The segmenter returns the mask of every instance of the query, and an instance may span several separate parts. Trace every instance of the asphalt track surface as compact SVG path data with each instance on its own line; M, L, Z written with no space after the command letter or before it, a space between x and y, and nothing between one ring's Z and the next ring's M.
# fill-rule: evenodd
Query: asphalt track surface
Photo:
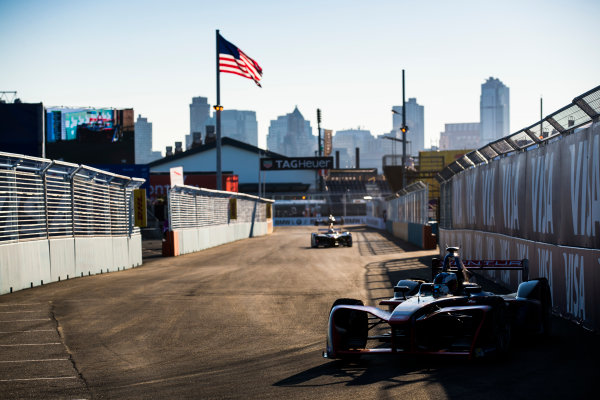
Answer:
M386 233L361 227L353 228L355 246L351 248L310 249L308 240L312 227L276 228L272 235L235 242L193 254L172 258L161 258L151 242L145 242L144 265L134 269L64 281L0 296L0 398L122 399L322 399L563 399L594 398L596 380L600 376L598 336L556 317L553 336L516 345L505 361L473 362L442 359L414 359L385 356L364 357L359 363L349 364L323 359L327 318L332 302L339 297L359 298L372 305L392 295L392 285L403 277L428 277L430 259L437 251L422 251L391 239Z

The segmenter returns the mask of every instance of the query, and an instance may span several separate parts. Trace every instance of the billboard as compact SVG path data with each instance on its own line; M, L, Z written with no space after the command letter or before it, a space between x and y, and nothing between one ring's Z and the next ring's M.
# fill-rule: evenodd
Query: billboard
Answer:
M52 142L74 140L78 139L78 134L81 135L84 131L91 132L99 132L114 131L117 126L115 119L115 110L103 108L99 109L72 109L62 108L60 109L52 108L47 110L46 117L47 142Z
M260 158L260 170L266 171L279 170L291 170L314 169L333 169L333 157L294 157L292 158Z
M135 164L133 109L120 110L105 108L49 108L46 113L46 127L47 135L46 152L48 158L83 164Z

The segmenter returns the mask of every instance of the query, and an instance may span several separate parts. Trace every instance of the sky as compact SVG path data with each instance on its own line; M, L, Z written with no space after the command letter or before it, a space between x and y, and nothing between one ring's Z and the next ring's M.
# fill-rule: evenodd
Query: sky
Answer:
M499 78L510 90L510 130L511 134L540 120L540 97L545 116L570 103L574 97L600 85L600 28L600 0L505 0L501 1L463 0L330 1L230 0L224 2L197 0L100 0L0 0L0 91L17 91L17 97L28 104L42 102L45 106L130 108L153 123L153 149L161 151L190 134L189 105L193 96L207 97L212 106L216 101L216 30L260 64L263 70L262 89L249 80L232 74L221 74L221 103L225 109L250 110L257 112L259 146L265 148L270 121L293 111L296 105L317 135L316 109L322 109L322 128L337 130L360 128L370 130L375 137L392 130L392 106L402 104L402 70L405 70L406 99L415 98L425 111L425 146L436 145L445 123L478 122L481 85L490 77Z

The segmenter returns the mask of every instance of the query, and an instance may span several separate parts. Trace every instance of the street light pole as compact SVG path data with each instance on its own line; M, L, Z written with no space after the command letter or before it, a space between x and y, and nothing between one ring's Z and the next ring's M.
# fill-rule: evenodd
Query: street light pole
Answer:
M320 125L321 121L321 110L317 108L317 112L318 134L318 156L322 158L322 151L323 151L321 135L321 129ZM319 186L319 191L323 193L323 176L318 172L319 180L318 178Z
M402 135L402 139L397 141L402 141L402 170L402 188L406 187L406 168L405 170L406 162L406 134L409 129L406 124L406 114L405 91L405 72L406 71L402 70L402 124L400 128ZM396 110L392 109L393 114L399 114Z
M402 73L402 98L403 96L402 102L403 106L402 107L402 126L401 128L402 134L402 182L403 188L407 187L406 186L405 159L406 157L406 133L407 129L406 124L406 118L405 95L405 71L403 68Z

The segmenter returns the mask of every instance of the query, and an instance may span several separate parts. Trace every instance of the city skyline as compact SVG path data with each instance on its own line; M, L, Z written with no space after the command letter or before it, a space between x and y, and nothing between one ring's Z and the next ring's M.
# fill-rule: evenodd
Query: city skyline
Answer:
M426 4L385 1L372 5L350 1L306 2L295 4L261 1L250 4L233 1L224 9L207 2L177 1L164 5L139 1L88 3L65 0L53 3L29 0L18 2L0 2L0 52L4 59L0 67L0 90L16 90L22 102L43 102L45 106L132 108L153 123L153 149L160 151L189 135L189 103L194 96L206 96L211 105L216 101L215 30L256 60L264 70L261 89L248 80L229 74L221 74L221 102L225 109L256 111L260 147L265 148L269 122L297 106L315 128L317 107L323 111L322 128L337 130L368 129L376 137L392 130L392 106L402 104L401 69L406 70L406 98L415 98L425 109L425 148L437 141L446 124L479 120L480 87L490 75L499 78L511 91L510 134L539 120L542 96L545 116L570 102L576 96L600 84L596 71L600 55L592 50L597 38L590 30L600 12L600 3L592 1L523 2L509 1L494 6L472 1L447 2L436 1ZM573 63L550 61L558 50L579 56ZM532 21L544 21L546 30Z

